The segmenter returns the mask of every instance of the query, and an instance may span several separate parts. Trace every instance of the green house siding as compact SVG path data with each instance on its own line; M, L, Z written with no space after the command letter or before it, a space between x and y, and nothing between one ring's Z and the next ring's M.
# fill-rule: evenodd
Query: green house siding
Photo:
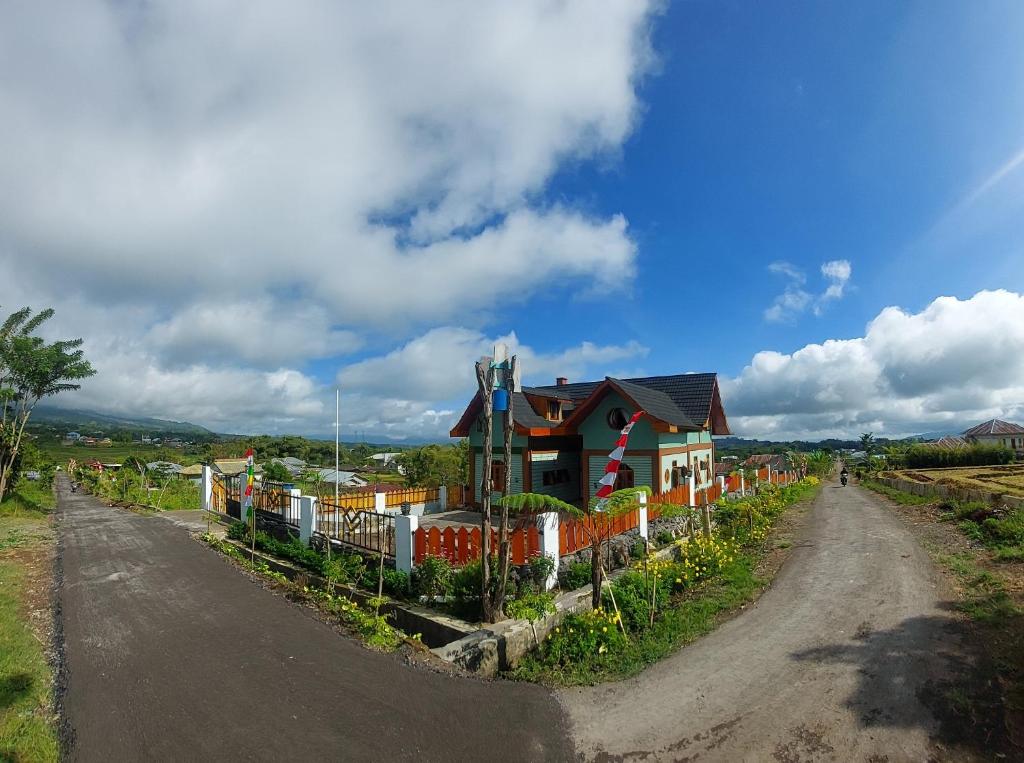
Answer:
M533 460L530 467L531 475L531 492L549 495L571 503L577 501L580 497L580 453L559 451L554 460ZM569 481L544 485L545 473L555 474L560 471L563 476L568 471ZM545 454L535 454L535 458L547 458Z
M578 427L578 432L583 438L583 449L612 451L619 434L618 430L611 428L606 421L610 410L617 407L622 408L629 417L635 412L634 408L616 393L610 392ZM659 445L658 435L653 429L649 420L645 417L640 419L631 431L628 447L629 450L656 450Z
M653 486L652 461L649 456L629 456L628 451L622 462L634 470L634 486ZM593 498L597 492L599 479L603 476L608 460L607 456L601 455L590 455L589 460L589 474L588 497Z
M523 487L522 448L513 448L511 470L511 493L516 494L524 492ZM478 493L483 474L483 449L478 447L473 450L475 462L473 492L475 497ZM499 462L503 460L503 448L494 448L492 452L492 461ZM493 491L492 496L492 503L498 500L501 496L501 491Z

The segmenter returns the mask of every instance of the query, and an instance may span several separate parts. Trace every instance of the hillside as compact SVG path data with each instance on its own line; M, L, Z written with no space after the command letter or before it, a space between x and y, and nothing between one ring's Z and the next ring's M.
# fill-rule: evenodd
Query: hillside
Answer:
M137 418L117 416L90 411L67 409L44 405L40 405L33 411L28 430L35 434L46 435L62 435L69 431L77 431L84 435L98 435L111 436L120 432L130 432L136 434L156 435L165 437L174 436L192 440L209 440L216 437L215 433L201 426L187 422L178 422L153 418Z

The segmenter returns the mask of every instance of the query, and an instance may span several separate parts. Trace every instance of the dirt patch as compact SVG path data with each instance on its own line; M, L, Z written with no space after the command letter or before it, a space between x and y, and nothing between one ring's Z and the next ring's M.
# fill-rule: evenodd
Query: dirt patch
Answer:
M800 547L817 492L813 496L792 505L776 520L765 541L767 550L754 570L757 577L770 582L782 567L794 549Z

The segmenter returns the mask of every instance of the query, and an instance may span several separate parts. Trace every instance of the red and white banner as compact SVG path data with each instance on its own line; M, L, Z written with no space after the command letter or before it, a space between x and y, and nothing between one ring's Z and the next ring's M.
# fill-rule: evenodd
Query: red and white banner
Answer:
M606 467L604 476L599 481L600 487L595 497L602 500L607 498L613 491L620 464L623 457L631 429L644 413L641 409L635 413L621 431L620 436L613 451L609 455L609 462Z

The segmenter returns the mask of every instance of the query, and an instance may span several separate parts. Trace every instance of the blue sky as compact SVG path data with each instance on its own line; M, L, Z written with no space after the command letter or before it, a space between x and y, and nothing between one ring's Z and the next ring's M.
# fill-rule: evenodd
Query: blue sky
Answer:
M1024 368L984 359L1024 355L1024 87L1024 7L1016 3L754 3L609 1L600 15L587 3L406 7L404 13L310 2L288 13L258 3L212 12L201 5L158 3L136 8L82 5L75 19L54 19L35 9L7 9L0 89L0 138L17 148L0 166L0 264L19 278L0 287L0 305L54 304L60 329L82 334L102 373L66 404L196 421L223 431L327 432L333 420L333 388L343 386L343 430L419 438L442 438L473 389L472 360L502 338L519 350L528 381L717 370L734 430L746 436L811 437L875 431L895 435L1024 414Z

